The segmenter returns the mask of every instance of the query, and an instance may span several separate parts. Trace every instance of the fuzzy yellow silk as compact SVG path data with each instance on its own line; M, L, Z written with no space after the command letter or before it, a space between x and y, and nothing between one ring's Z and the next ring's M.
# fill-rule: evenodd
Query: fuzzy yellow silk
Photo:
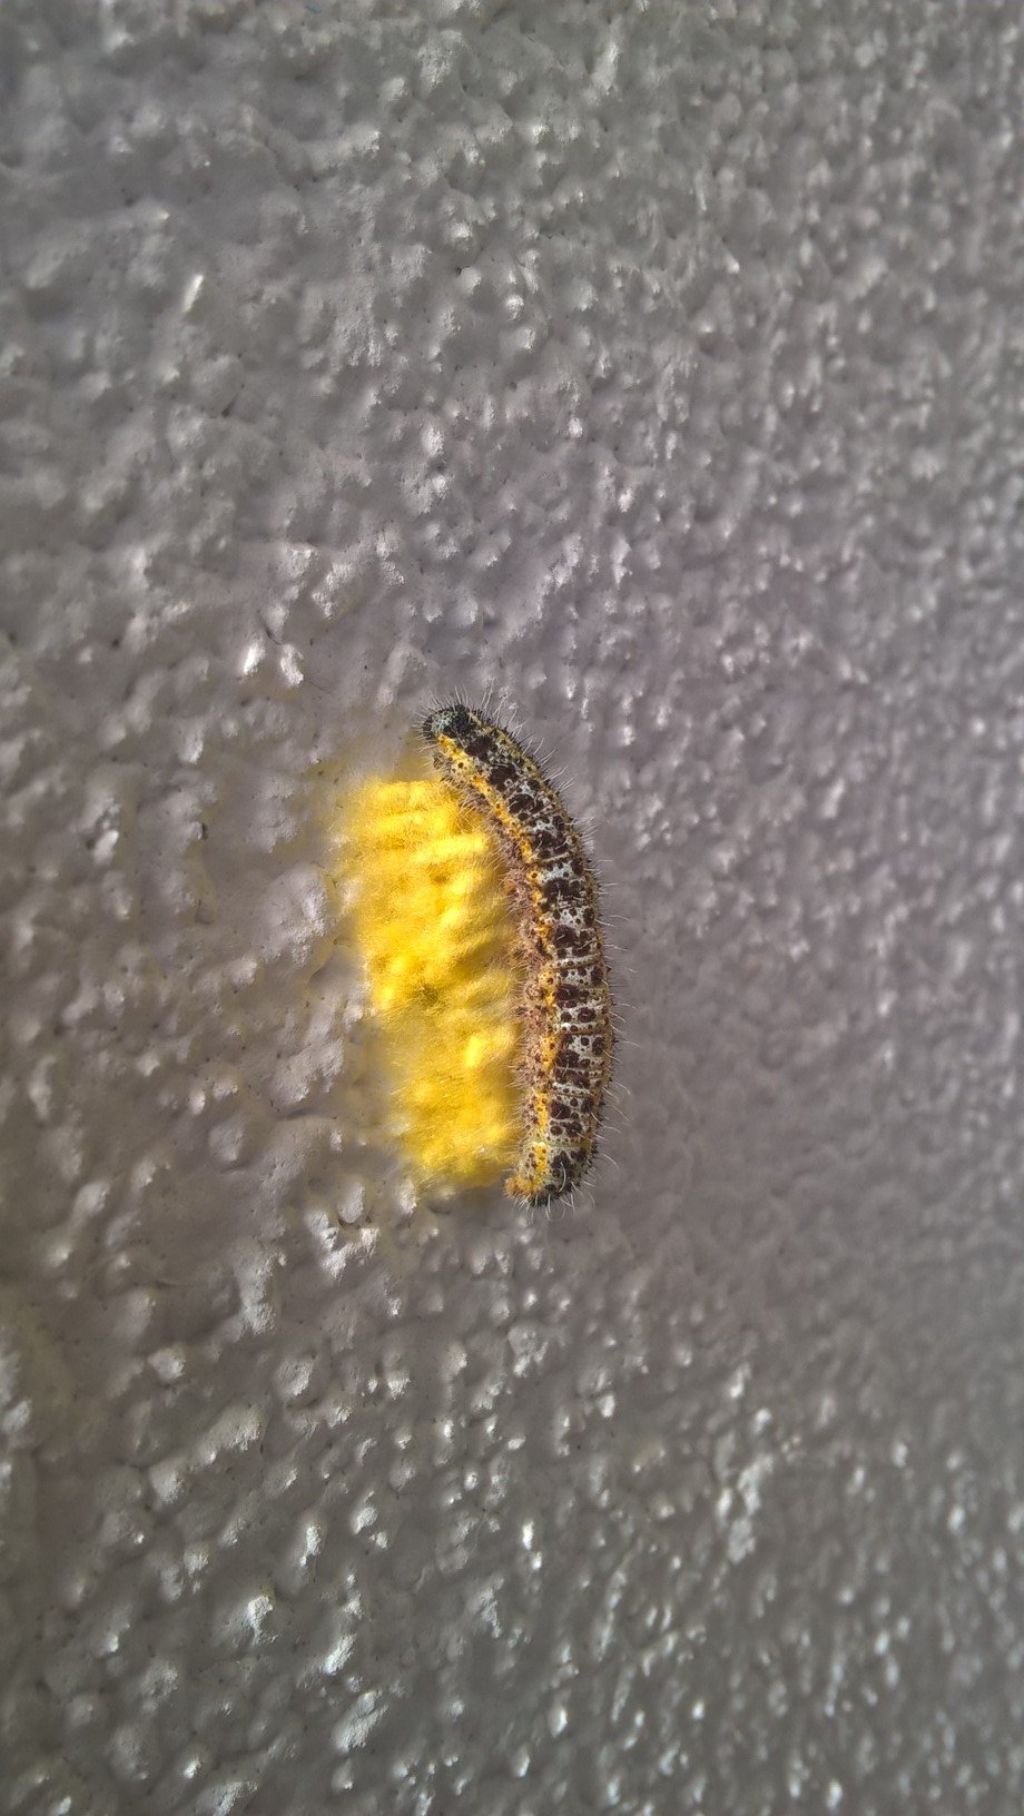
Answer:
M515 1157L522 1107L519 1068L518 986L513 955L514 929L499 858L485 823L467 814L454 789L443 780L366 780L356 788L344 807L342 830L347 872L356 885L354 922L395 1096L396 1133L412 1168L424 1184L460 1188L491 1184L505 1173Z

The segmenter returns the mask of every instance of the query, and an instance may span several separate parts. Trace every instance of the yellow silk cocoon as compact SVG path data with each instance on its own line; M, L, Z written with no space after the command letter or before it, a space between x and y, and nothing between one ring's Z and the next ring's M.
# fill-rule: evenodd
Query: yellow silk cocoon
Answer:
M342 830L346 868L355 885L354 925L394 1092L395 1132L413 1171L426 1185L462 1188L491 1184L505 1173L515 1158L521 1123L519 989L514 954L514 923L493 838L481 818L468 814L450 784L436 779L410 781L369 779L358 786L345 805Z

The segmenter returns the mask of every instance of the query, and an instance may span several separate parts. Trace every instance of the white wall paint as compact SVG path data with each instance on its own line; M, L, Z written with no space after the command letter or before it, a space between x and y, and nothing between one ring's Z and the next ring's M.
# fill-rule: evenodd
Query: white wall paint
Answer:
M5 986L0 1331L0 1747L5 1811L552 1816L554 1812L1019 1811L1024 1784L1021 1140L1022 344L1022 21L1017 0L655 0L606 6L581 0L7 0L0 15L0 485ZM322 886L316 767L397 744L431 693L503 687L562 760L610 885L628 1038L609 1162L573 1218L532 1222L495 1198L439 1216L399 1193L372 1138L373 1077Z

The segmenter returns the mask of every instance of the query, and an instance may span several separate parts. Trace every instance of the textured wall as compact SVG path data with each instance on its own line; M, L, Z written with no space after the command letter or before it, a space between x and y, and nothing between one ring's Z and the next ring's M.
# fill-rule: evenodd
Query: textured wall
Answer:
M1024 343L1024 20L1017 0L75 0L5 0L0 18L2 720L6 1083L0 1273L0 1736L4 1812L549 1816L550 1812L1012 1811L1024 1795L1024 1259L1021 1236ZM503 687L565 766L609 883L627 1040L609 1156L575 1215L532 1221L496 1196L439 1214L402 1193L372 1137L375 1080L322 887L324 790L352 756L394 750L431 693Z

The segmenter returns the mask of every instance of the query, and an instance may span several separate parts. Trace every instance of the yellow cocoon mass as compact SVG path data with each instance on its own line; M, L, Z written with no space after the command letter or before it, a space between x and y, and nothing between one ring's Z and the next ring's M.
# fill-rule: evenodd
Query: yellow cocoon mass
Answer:
M487 826L444 780L368 780L359 785L346 804L343 828L346 867L355 884L355 932L364 961L371 1005L379 1022L384 1059L394 1090L395 1132L414 1172L427 1185L461 1188L491 1184L506 1172L516 1155L522 1104L514 930L501 861Z

